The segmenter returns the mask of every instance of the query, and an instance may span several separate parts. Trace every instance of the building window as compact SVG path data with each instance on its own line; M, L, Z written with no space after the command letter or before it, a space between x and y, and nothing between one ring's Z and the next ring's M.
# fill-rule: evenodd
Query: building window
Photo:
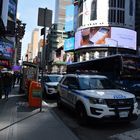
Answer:
M125 9L124 10L125 6L125 0L110 0L109 3L109 7L110 5L109 10L109 22L112 22L120 24L120 23L123 24L124 24L124 17L125 13L124 15ZM115 7L116 6L118 7Z
M79 27L82 26L83 16L83 12L82 14L83 10L83 3L81 3L78 10L79 10L79 18L78 22L79 20L79 26L78 24Z
M133 16L133 0L130 0L129 3L129 15L132 16Z
M121 8L125 8L125 0L109 0L109 7L113 7L111 8L115 7L114 8L116 7ZM132 1L133 1L134 0L132 0Z
M117 23L124 23L124 11L120 10L118 10L117 13Z
M90 20L96 20L97 18L97 0L92 0L91 7L91 11Z
M116 22L116 10L112 9L109 9L109 22Z
M110 0L109 3L109 7L116 7L116 0Z

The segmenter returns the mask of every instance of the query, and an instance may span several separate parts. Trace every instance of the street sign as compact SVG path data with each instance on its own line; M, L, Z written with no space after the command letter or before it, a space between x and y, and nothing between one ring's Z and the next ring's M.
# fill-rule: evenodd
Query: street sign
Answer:
M46 9L48 8L42 9L44 8L39 8L38 11L38 26L40 26L51 27L52 23L52 10Z

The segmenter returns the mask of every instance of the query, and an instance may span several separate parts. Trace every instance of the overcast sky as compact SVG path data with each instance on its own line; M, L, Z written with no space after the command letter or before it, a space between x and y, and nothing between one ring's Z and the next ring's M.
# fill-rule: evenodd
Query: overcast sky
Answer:
M38 29L43 28L38 26L37 27L38 13L38 8L46 8L46 6L49 10L50 9L54 11L55 5L55 0L18 0L17 15L17 17L23 22L21 23L26 23L26 31L23 39L22 40L22 51L21 55L24 56L26 52L28 44L29 43L31 42L31 38L32 32L35 28L40 28ZM52 13L54 14L54 12ZM52 16L54 17L54 15Z

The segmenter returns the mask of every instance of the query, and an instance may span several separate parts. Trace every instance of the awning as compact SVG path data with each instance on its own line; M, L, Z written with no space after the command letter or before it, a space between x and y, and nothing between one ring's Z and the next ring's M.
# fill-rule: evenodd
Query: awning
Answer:
M66 65L66 62L62 61L57 61L52 63L54 64L52 65Z

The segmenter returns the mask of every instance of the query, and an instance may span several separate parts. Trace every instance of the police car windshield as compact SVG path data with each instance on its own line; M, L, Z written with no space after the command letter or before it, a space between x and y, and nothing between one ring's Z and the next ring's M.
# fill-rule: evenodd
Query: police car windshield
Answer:
M79 80L80 89L83 90L88 90L99 89L103 89L101 90L106 89L116 89L116 86L113 84L112 83L109 79L105 78L96 78L84 77L80 77Z
M49 75L45 78L45 82L59 82L61 80L62 76L60 75Z

